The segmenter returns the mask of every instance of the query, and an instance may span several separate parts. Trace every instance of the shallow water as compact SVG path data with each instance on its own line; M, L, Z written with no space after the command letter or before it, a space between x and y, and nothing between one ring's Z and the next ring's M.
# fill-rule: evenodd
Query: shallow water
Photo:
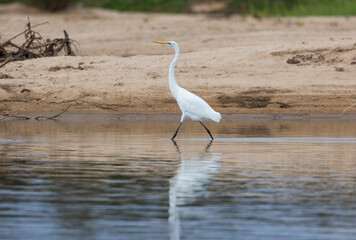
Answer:
M207 123L216 140L211 142L203 128L198 123L188 122L183 124L176 142L169 141L178 124L175 120L116 120L0 121L0 239L177 239L356 239L356 129L354 120L333 121L255 120L243 120L225 121L219 124Z

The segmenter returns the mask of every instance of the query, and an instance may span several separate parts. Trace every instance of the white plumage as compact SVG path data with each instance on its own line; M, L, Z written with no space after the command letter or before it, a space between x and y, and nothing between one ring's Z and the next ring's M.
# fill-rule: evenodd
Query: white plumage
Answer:
M221 114L213 110L203 99L196 95L179 86L175 79L174 70L178 60L179 56L179 47L177 43L173 41L164 42L162 41L155 41L155 43L164 44L174 48L175 50L175 56L170 66L169 71L169 86L172 94L176 100L182 112L181 120L179 125L172 139L173 140L176 136L182 123L186 119L191 119L195 121L199 121L206 130L212 139L214 139L207 127L200 121L208 120L220 122L221 118Z
M220 122L221 118L221 114L213 110L203 99L196 95L190 92L183 88L179 88L176 99L179 106L182 111L182 112L186 119L191 119L197 121L209 120L217 122Z

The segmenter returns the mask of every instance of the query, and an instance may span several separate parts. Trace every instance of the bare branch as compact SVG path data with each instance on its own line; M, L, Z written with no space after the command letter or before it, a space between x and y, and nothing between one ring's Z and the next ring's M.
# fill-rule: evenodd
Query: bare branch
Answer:
M8 63L12 61L18 61L22 60L43 57L56 56L62 51L64 55L75 56L75 52L78 52L78 47L75 45L77 44L74 40L70 39L68 34L64 29L64 38L59 38L52 40L48 39L44 39L41 34L33 30L34 28L44 24L48 24L48 22L41 23L36 25L31 25L30 18L28 18L28 22L26 25L26 30L25 30L4 42L0 44L0 68L4 66ZM17 44L12 41L19 36L24 36L25 40L22 44Z
M353 104L343 110L338 116L339 117L343 115L347 110L354 106L356 106L356 103Z
M24 116L23 116L12 114L5 113L1 115L6 118L3 119L8 118L16 118L22 120L30 120L31 118Z
M13 61L13 58L9 57L11 58L7 58L4 62L0 64L0 68Z
M68 105L66 109L61 112L60 113L50 117L45 116L41 116L35 117L35 120L52 120L58 117L69 110L69 108L73 105L70 105L72 104Z
M70 105L66 107L66 109L59 113L55 115L50 117L44 116L38 116L33 119L38 120L52 120L58 117L69 110L69 109L72 105L70 103ZM4 113L4 114L0 115L4 118L0 119L1 120L3 120L9 118L15 118L21 120L31 120L32 118L25 116L23 116L15 114Z

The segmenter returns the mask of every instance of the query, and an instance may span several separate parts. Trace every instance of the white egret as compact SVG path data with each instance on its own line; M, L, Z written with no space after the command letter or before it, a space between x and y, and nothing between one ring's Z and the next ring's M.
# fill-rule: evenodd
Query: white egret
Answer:
M173 139L173 142L179 154L180 159L180 163L175 173L176 173L169 181L169 216L168 220L169 224L170 240L180 240L180 235L181 223L180 225L181 216L188 214L194 218L200 216L198 211L196 216L189 207L187 210L184 206L193 206L204 199L208 191L206 188L212 180L211 179L214 175L218 174L221 164L221 153L209 153L208 151L214 141L212 140L207 144L204 151L186 155L180 151L178 144Z
M214 139L208 128L201 122L204 120L208 120L214 121L218 123L221 119L221 114L215 111L201 98L194 94L179 86L176 81L174 72L179 56L179 47L177 43L173 41L155 41L155 43L162 44L169 46L174 48L175 52L175 56L169 67L169 87L171 92L173 96L176 100L182 112L180 123L176 131L171 139L173 140L176 136L182 124L185 119L190 119L199 122L205 129L210 136L212 140Z

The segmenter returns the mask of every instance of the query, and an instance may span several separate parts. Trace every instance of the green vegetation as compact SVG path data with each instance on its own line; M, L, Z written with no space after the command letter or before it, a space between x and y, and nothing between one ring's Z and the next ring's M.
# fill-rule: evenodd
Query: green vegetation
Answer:
M22 2L51 11L55 11L67 7L71 4L75 4L81 1L85 6L94 7L101 7L115 10L126 11L162 12L171 12L176 13L185 12L189 12L190 6L193 3L218 1L226 3L226 7L219 12L226 15L237 14L245 14L257 16L304 16L317 15L332 16L336 15L343 16L347 16L356 15L356 0L103 0L99 1L91 0L0 0L0 3L18 2Z
M64 9L68 7L73 1L71 0L25 0L25 2L29 5L33 6L50 11L56 11Z
M356 15L356 0L226 0L227 4L227 8L226 9L227 13L238 13L255 15L262 16L305 16L316 15L323 16L344 15Z
M77 2L76 0L0 0L0 4L14 3L16 2L25 3L28 5L43 9L49 11L56 11L61 10L67 8L71 4Z
M132 11L155 12L171 12L175 13L186 12L188 11L187 6L193 0L104 0L100 1L90 0L84 0L85 6L96 6L123 11Z

